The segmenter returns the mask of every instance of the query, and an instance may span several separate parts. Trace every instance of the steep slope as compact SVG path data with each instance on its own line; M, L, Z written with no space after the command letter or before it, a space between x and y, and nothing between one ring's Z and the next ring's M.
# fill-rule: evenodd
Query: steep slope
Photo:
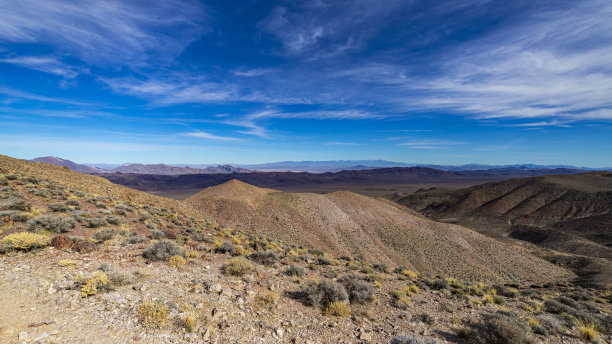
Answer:
M52 156L45 157L38 157L29 161L35 162L46 163L64 167L66 167L73 171L83 173L101 173L106 172L105 170L95 167L79 164L75 163L71 161Z
M437 220L464 225L494 237L509 237L529 242L543 248L582 256L582 260L597 259L594 263L599 269L590 269L594 281L604 284L612 281L612 216L612 173L603 171L571 175L555 175L517 179L488 183L458 190L448 189L438 189L422 190L413 194L391 194L390 199ZM580 273L586 278L588 277L581 268Z
M575 175L555 175L507 180L499 182L488 183L460 190L429 190L409 195L395 195L390 198L399 203L437 218L452 218L473 217L487 219L499 219L510 224L516 224L542 226L566 220L608 214L612 211L612 172L591 172Z
M375 199L349 192L337 192L330 194L290 193L263 190L239 181L233 181L214 187L208 188L188 199L187 203L204 214L222 223L312 248L321 248L340 256L347 255L370 261L396 265L403 265L421 271L437 274L453 275L465 279L513 282L539 282L571 278L571 273L508 245L459 226L434 222L387 200Z

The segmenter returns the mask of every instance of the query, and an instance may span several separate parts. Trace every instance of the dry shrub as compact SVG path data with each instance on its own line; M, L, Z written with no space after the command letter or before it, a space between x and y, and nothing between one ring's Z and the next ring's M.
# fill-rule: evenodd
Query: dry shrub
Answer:
M162 326L167 320L169 315L169 308L164 304L158 301L145 301L138 305L137 310L138 317L145 327L152 328L158 328Z
M224 267L224 272L226 275L237 276L242 276L251 272L254 271L255 267L249 260L243 257L236 257L229 260L228 262Z
M168 265L174 267L179 268L185 265L186 261L183 257L179 255L177 255L170 257L170 259L168 261Z
M466 342L473 344L526 344L530 342L526 335L526 329L513 318L499 314L492 315L485 315L481 322L474 324L472 328L467 335Z
M154 261L168 261L173 256L178 256L176 255L184 256L183 250L174 242L169 240L163 240L154 244L148 248L143 252L143 257L149 260Z
M327 316L344 317L349 316L351 312L351 308L349 303L345 301L337 301L335 302L331 302L326 306L324 310L324 314Z

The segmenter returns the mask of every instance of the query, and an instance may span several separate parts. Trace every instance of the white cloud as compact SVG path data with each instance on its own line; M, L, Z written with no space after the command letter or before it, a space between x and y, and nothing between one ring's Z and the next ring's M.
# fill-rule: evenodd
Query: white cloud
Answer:
M63 63L56 58L51 56L22 56L18 57L13 57L0 59L0 63L6 63L28 68L51 74L62 76L62 77L71 79L78 76L79 72L74 68Z
M158 58L162 56L176 56L181 53L185 46L199 37L204 31L202 23L206 16L202 5L194 1L172 1L152 0L145 3L137 1L103 0L99 1L25 0L16 1L8 0L0 0L0 41L16 43L39 44L55 47L61 53L69 53L91 63L119 62L124 63L144 63L154 55Z
M214 135L206 132L198 131L194 131L196 132L191 132L183 134L184 136L191 137L206 139L214 140L229 141L238 141L239 139L237 138L221 136Z

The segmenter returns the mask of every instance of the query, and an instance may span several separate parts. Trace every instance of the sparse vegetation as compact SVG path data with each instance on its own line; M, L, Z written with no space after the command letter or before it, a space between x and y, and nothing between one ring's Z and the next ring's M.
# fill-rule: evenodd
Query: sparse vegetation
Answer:
M370 285L362 281L355 275L345 275L338 279L338 282L344 286L348 295L350 302L353 303L363 304L368 303L374 301L374 288Z
M301 277L305 275L305 269L302 267L294 265L290 265L285 272L286 275L290 276Z
M103 242L108 240L112 240L115 236L115 232L113 229L107 228L108 229L103 229L94 233L92 237L97 241L99 242Z

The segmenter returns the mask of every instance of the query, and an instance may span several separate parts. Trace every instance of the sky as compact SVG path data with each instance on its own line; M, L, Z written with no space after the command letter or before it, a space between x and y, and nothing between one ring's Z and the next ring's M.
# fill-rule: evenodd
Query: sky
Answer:
M416 0L292 1L136 1L0 0L0 153L23 159L51 155L83 163L141 163L242 164L280 161L381 159L421 164L507 164L528 163L605 167L612 166L612 2L608 0L559 1Z

